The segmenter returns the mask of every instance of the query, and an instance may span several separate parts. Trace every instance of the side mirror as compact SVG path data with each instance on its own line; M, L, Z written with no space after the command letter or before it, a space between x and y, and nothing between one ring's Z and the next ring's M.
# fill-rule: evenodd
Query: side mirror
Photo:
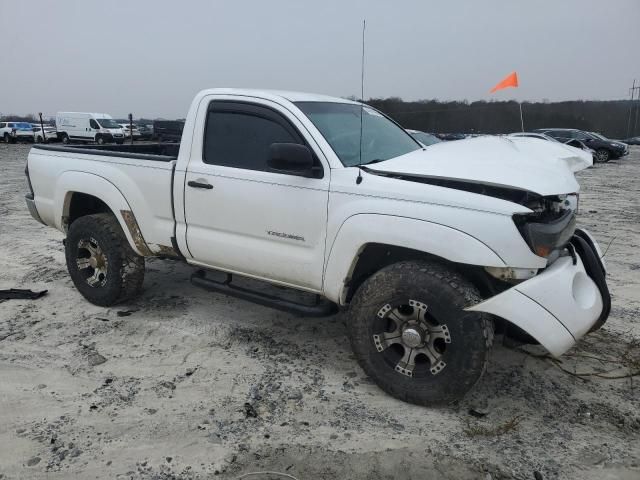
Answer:
M273 171L302 176L313 176L313 167L314 165L312 153L307 146L298 144L292 143L274 143L270 145L269 156L267 164Z

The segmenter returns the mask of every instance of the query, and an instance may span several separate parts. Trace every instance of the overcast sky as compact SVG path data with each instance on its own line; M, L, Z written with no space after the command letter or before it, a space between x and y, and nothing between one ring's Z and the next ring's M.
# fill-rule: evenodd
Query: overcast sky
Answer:
M117 117L133 111L135 116L185 117L192 95L204 88L224 86L287 89L342 96L359 95L362 18L367 20L365 84L365 98L397 96L407 99L521 99L525 100L604 99L627 98L633 78L640 78L640 0L574 0L516 1L512 0L426 1L270 0L266 1L218 0L134 0L127 1L81 0L0 0L0 113L54 113L59 110L108 112ZM521 87L489 95L487 90L513 70L519 73Z

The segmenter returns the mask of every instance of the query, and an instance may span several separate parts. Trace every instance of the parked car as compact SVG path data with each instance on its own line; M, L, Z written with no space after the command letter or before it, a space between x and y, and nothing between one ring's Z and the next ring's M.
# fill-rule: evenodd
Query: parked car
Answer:
M156 120L153 124L153 134L156 140L160 142L169 141L176 142L180 142L185 122L178 120Z
M383 113L357 102L320 95L238 89L213 89L200 92L191 104L181 145L143 144L116 147L35 145L28 157L26 203L34 219L64 232L67 270L78 291L93 304L107 307L137 297L143 285L146 257L174 258L197 268L190 281L199 287L303 315L327 316L342 307L355 356L367 374L383 389L401 400L425 405L449 403L464 395L481 377L487 365L496 324L502 333L515 326L543 345L553 356L561 355L586 333L597 329L608 319L610 300L600 246L587 231L576 227L579 186L573 173L593 163L583 152L568 159L563 145L522 140L516 149L508 139L488 136L426 149ZM234 284L232 275L242 275L283 287L279 295L296 292L295 297L285 298ZM227 272L226 281L215 281L206 271ZM302 291L316 298L315 304L301 302Z
M55 127L50 125L45 125L41 126L37 124L31 124L34 135L34 139L36 143L47 143L57 141L57 132Z
M536 132L543 133L552 137L564 143L573 139L581 141L587 146L596 152L595 162L607 162L611 159L617 159L628 154L628 147L626 144L607 139L603 137L594 135L593 133L576 129L556 128L548 128L546 129L536 129L532 131Z
M131 138L133 135L133 139L139 139L141 138L141 134L138 128L135 124L131 125L126 123L123 123L119 125L121 125L125 138Z
M515 132L508 135L509 137L514 138L522 137L533 138L560 143L563 143L559 140L543 133L529 132ZM565 145L580 149L585 151L592 155L593 160L596 161L596 152L581 141L576 139L570 139L564 143Z
M150 140L153 136L153 131L152 126L144 125L138 125L138 129L140 134L140 139L143 140Z
M461 140L466 138L466 135L462 133L436 133L435 135L440 139L444 141Z
M422 144L422 145L427 146L437 143L441 143L443 141L438 138L432 134L416 130L407 129L407 131L411 136Z
M89 142L93 142L100 144L115 142L121 144L124 140L124 134L121 125L115 122L110 115L103 113L69 112L58 112L56 116L56 127L60 141L66 144L72 141Z
M7 122L0 122L0 138L6 143L13 143L21 141L34 142L35 136L30 123L9 121Z
M529 132L514 132L507 135L510 137L520 137L535 138L543 140L561 143L560 141L550 136L543 133Z
M628 145L640 145L640 136L636 136L638 137L633 137L622 140L621 141L622 143L626 143Z

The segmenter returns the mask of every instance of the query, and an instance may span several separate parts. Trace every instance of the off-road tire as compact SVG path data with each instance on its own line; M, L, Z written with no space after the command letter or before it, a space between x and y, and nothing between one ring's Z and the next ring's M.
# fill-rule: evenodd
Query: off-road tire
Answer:
M487 367L494 334L493 322L488 315L477 312L465 312L464 308L482 300L477 289L459 274L447 267L440 264L420 261L403 261L386 267L374 274L361 285L353 297L348 314L348 329L352 348L360 365L379 387L396 398L419 405L430 406L448 404L461 398L478 382ZM421 302L427 306L427 310L439 323L447 326L451 340L441 358L447 365L436 374L430 373L428 361L425 373L411 377L399 373L388 363L377 349L374 341L375 325L378 313L387 305L410 303L410 300Z
M141 291L144 278L145 268L144 257L136 254L131 248L117 219L110 213L101 213L80 217L71 224L65 243L65 249L67 268L74 284L83 296L93 304L105 307L115 305L138 295ZM98 286L91 286L79 268L77 263L80 251L79 242L85 239L94 239L106 258L108 268L104 285Z
M611 154L610 153L607 149L601 148L596 151L596 155L595 160L598 163L604 163L608 162L611 158Z

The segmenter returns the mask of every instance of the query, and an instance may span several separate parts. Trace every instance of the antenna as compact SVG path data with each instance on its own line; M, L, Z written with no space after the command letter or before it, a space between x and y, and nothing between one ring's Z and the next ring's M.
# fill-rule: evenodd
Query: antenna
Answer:
M365 51L365 39L366 19L363 19L362 40L362 47L361 70L361 97L360 102L361 106L360 111L360 140L358 171L358 176L356 180L356 184L360 184L362 181L361 169L362 159L363 126L364 90L364 73Z

